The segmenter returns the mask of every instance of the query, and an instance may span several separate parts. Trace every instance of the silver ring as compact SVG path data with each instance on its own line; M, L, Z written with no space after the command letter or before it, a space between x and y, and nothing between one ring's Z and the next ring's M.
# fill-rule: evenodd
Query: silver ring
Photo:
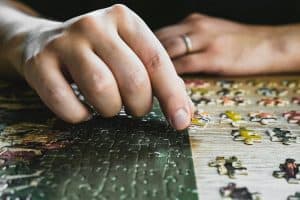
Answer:
M185 34L184 34L181 36L183 40L186 47L186 52L187 54L192 52L192 42L189 36Z

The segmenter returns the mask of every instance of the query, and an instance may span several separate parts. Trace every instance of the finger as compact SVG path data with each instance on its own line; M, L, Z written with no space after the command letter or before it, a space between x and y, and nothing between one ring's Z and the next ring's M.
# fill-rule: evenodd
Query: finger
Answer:
M178 130L186 128L190 123L191 117L187 94L185 89L180 82L173 65L167 53L155 36L140 18L136 17L137 22L132 29L127 27L122 22L119 26L119 32L121 36L125 41L134 51L142 61L148 72L153 90L159 101L165 114L174 128L178 129Z
M97 111L104 117L108 117L115 116L121 109L122 103L117 84L111 72L103 61L87 46L83 45L81 42L80 48L73 48L73 50L65 53L64 58L69 71L73 79L87 99L90 104L94 106ZM77 46L76 44L73 45Z
M90 119L91 115L87 109L80 102L75 95L69 84L65 79L60 69L60 65L57 58L53 56L40 56L37 60L33 65L29 67L25 74L25 76L29 84L36 90L38 94L46 105L59 117L67 122L76 123Z
M199 72L209 72L214 69L211 68L212 64L210 63L212 62L209 54L207 53L198 53L196 54L190 54L173 60L176 70L178 74L192 73Z
M120 37L116 34L110 34L110 36L104 40L99 40L95 42L95 49L97 53L104 61L108 65L110 69L113 73L117 81L122 99L123 103L128 111L135 116L142 116L146 114L151 110L152 106L152 93L151 84L146 70L142 62L136 55Z
M191 31L191 27L187 24L183 23L182 24L178 24L166 27L159 30L155 32L156 37L160 40L166 40L171 37L176 37L188 32Z
M161 40L162 45L164 46L168 53L171 58L175 58L183 55L187 53L191 53L203 50L204 49L208 46L209 42L209 36L205 35L206 34L192 33L188 33L184 35L189 38L191 46L189 51L188 52L188 47L186 43L185 42L184 37L185 36L181 35L175 37L171 37L165 40Z

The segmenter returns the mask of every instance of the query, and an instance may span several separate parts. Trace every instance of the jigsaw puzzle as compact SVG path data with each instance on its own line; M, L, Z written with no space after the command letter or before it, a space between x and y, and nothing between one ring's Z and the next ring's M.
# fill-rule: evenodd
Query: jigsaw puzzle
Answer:
M291 133L291 131L285 130L278 128L273 128L275 129L271 129L267 130L267 134L270 136L270 140L273 142L282 142L282 144L289 145L293 143L297 143L300 144L300 136L294 135L296 134Z
M248 189L249 188L244 187L238 188L235 183L229 183L227 186L223 187L220 189L220 193L223 198L223 199L230 200L260 200L260 194L258 193L250 193Z
M293 184L300 184L300 164L296 163L295 159L287 158L284 164L280 164L279 169L280 167L280 171L275 171L273 172L273 176L277 178L284 178L286 179L288 183Z
M261 142L262 140L262 136L258 133L257 133L252 130L250 130L244 127L239 128L241 129L236 130L232 130L231 135L233 136L233 140L236 141L244 141L244 143L248 145L252 145L256 142Z

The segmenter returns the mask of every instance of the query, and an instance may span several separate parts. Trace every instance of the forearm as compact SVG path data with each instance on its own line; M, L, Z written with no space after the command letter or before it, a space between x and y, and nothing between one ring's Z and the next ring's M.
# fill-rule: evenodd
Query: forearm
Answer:
M17 77L16 71L19 71L23 61L23 43L25 42L27 34L44 26L54 24L55 22L50 21L37 17L37 13L28 8L24 5L17 3L13 1L0 1L0 77Z

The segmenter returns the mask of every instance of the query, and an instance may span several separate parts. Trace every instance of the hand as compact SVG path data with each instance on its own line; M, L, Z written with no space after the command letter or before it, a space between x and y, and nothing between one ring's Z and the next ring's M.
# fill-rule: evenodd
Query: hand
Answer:
M192 73L199 72L212 74L229 75L242 75L261 74L281 72L292 70L287 67L292 64L292 58L287 63L288 57L284 54L285 46L280 38L290 32L287 27L255 26L245 25L203 15L199 14L192 14L178 24L161 29L155 33L165 48L172 59L178 73ZM187 54L187 48L182 37L185 33L190 39L192 44L192 52ZM287 68L282 68L283 65Z
M84 121L90 118L90 113L80 102L73 93L69 83L74 81L87 99L90 104L104 117L110 117L116 115L120 110L123 103L133 116L141 116L149 112L152 106L152 90L159 101L165 114L175 129L184 129L189 125L193 111L193 107L186 93L183 82L177 75L169 56L155 36L140 18L125 6L116 5L109 8L95 11L69 20L63 23L54 23L48 24L44 22L35 30L27 33L26 41L23 45L24 63L19 70L28 82L37 92L46 105L63 120L73 123Z

